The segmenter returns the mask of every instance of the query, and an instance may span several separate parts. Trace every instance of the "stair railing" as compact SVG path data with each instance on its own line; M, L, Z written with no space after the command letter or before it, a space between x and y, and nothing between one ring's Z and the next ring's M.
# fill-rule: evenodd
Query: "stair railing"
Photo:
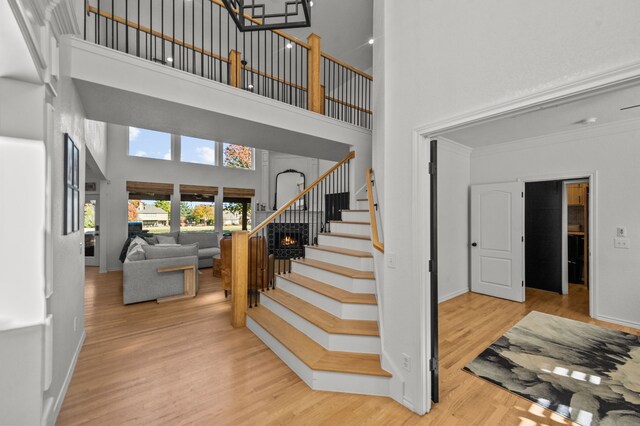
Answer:
M190 0L85 0L84 39L88 41L219 82L369 129L372 125L372 76L321 51L321 37L312 33L305 42L279 30L254 31L247 33L239 31L221 0L204 0L197 2ZM260 22L246 14L245 19Z
M384 243L381 241L382 237L382 229L377 219L379 215L379 203L377 193L375 189L375 175L372 169L368 169L367 174L367 197L368 201L372 236L372 244L374 248L383 253L384 253Z
M350 161L355 158L355 152L351 151L348 155L324 173L313 183L279 208L265 220L259 224L249 233L245 231L235 231L232 236L232 325L237 328L245 325L246 308L257 307L260 301L260 293L275 288L275 276L291 272L292 262L305 257L305 247L318 245L319 236L331 231L331 223L342 219L341 211L350 209Z

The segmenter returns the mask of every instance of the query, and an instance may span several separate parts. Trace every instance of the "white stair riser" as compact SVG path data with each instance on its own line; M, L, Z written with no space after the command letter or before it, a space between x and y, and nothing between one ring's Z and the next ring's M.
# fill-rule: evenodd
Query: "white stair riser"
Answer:
M261 297L261 305L267 308L301 332L328 350L333 351L380 354L380 337L372 336L333 334L327 332L298 315L268 296L269 292L265 292L265 296Z
M258 324L249 317L247 317L247 327L259 338L277 355L310 387L315 390L355 393L368 395L385 396L389 395L390 378L386 377L370 376L344 373L317 371L312 370Z
M358 279L345 276L339 274L296 262L292 262L292 271L308 277L334 286L353 293L368 293L375 294L376 290L375 284L375 280L365 279Z
M332 222L330 225L330 232L370 236L371 230L371 226L368 224L356 224L348 223Z
M345 212L343 211L341 215L341 219L344 221L365 222L369 222L370 220L369 212L368 211L364 212Z
M325 251L325 250L314 249L313 247L306 247L305 252L305 257L311 259L321 261L362 271L373 271L373 258L351 256L339 253Z
M361 210L368 210L369 208L368 200L357 200L356 203L356 208L354 209Z
M276 283L276 287L281 289L301 299L342 319L369 320L378 320L378 309L377 305L358 304L351 304L343 303L323 295L292 282L282 278L277 278Z
M318 242L320 245L324 245L348 249L371 252L372 245L370 240L355 239L353 238L337 237L329 235L320 235Z

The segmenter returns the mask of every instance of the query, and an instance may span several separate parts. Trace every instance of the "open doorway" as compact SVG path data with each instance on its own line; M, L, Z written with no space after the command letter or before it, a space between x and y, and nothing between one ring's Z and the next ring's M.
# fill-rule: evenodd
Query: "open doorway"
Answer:
M524 240L525 266L525 287L552 292L564 297L564 299L558 299L558 303L567 303L585 314L589 314L589 200L590 188L588 179L553 180L529 182L525 183L525 236Z

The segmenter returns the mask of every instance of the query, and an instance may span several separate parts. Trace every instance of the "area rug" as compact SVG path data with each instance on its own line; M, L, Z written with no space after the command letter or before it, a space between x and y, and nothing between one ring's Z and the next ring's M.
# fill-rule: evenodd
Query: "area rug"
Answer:
M471 362L465 366L466 370L505 389L553 411L583 426L640 425L640 336L625 333L534 311L530 313Z

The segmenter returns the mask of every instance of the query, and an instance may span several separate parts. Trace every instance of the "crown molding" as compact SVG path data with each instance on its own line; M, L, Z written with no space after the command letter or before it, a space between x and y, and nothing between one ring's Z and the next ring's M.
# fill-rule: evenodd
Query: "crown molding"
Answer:
M640 118L634 118L614 122L568 130L560 132L528 138L497 144L474 148L471 155L474 158L504 153L537 148L553 145L568 143L583 139L605 136L611 136L617 134L638 131L640 131Z
M438 143L438 147L442 149L453 153L459 155L467 157L471 157L472 152L473 148L445 138L441 137L437 138Z

